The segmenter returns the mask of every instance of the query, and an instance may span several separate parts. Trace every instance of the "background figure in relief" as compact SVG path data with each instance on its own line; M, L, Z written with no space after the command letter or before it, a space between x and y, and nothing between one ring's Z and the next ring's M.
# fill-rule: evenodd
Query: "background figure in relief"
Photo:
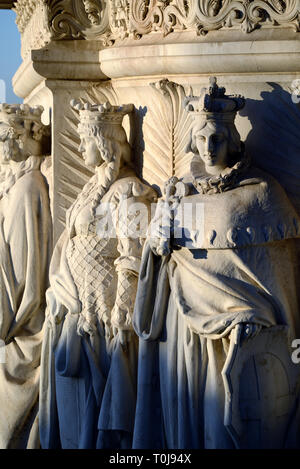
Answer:
M40 166L44 159L42 156L47 154L49 143L49 129L41 123L42 106L38 106L31 108L27 105L10 105L5 103L0 105L0 154L1 174L0 197L0 280L1 284L0 313L1 362L0 367L0 448L39 448L38 416L38 402L42 332L46 304L45 293L48 286L48 274L52 245L52 228L47 183L40 171Z
M131 446L135 411L136 385L137 338L133 330L131 318L133 312L144 234L140 222L148 223L149 206L155 195L153 190L140 182L131 165L131 151L122 122L124 116L132 111L133 106L89 105L72 104L79 112L80 121L78 129L81 140L79 149L88 166L95 168L95 172L67 213L66 228L56 246L50 268L50 288L47 293L47 321L43 346L42 363L43 373L41 381L40 431L42 448L127 448Z

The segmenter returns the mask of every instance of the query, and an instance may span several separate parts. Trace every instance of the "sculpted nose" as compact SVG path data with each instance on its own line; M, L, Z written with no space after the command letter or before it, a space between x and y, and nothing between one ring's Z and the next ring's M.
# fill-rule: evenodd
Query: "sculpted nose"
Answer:
M207 152L211 153L213 150L213 139L210 137L208 137L206 141L206 148Z

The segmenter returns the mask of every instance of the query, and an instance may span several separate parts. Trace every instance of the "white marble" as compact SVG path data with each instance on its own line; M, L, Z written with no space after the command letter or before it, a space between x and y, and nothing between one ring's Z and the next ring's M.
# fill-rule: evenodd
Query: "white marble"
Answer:
M39 448L38 411L38 402L40 367L40 358L45 308L45 292L48 285L48 271L52 247L52 230L47 183L40 171L40 166L43 160L42 153L42 142L47 135L47 129L40 123L41 107L29 108L29 106L0 104L0 157L2 177L0 193L0 234L1 270L0 335L5 344L5 360L0 366L0 411L2 416L0 424L0 447L14 449Z
M299 368L291 362L291 342L300 332L296 241L300 236L300 219L285 193L275 179L251 165L234 124L235 114L246 105L242 96L226 96L224 88L219 88L213 78L208 89L203 89L201 96L187 96L184 103L193 120L189 147L193 154L189 176L181 181L173 177L166 186L165 195L153 220L144 249L134 313L134 327L140 338L137 406L134 439L134 448L207 448L211 449L238 448L279 448L299 446L298 414L295 410L299 389ZM203 206L204 216L200 224L196 217L197 206ZM185 181L187 190L181 190ZM189 209L191 217L185 216Z
M55 247L50 268L50 288L47 293L47 315L43 345L40 402L40 428L42 447L47 448L90 448L131 447L134 420L137 354L137 339L132 328L132 317L144 235L136 236L135 229L124 234L122 223L135 225L136 210L129 210L137 203L144 203L146 219L150 216L150 204L156 197L152 188L141 183L134 173L131 158L131 150L122 123L123 117L134 110L131 104L119 108L108 103L96 105L82 104L73 100L72 107L79 112L78 132L81 142L79 148L86 165L95 168L95 173L87 183L67 212L66 228ZM115 233L106 232L105 227L110 215L115 217Z
M85 434L80 442L64 419L69 413L82 417L85 400L78 377L64 376L65 351L72 346L76 357L88 356L87 342L77 338L75 330L91 338L95 319L84 305L92 282L81 283L87 269L100 275L102 265L91 258L80 269L71 254L73 234L79 232L78 243L85 237L92 202L81 211L74 207L96 193L89 183L103 180L101 169L86 166L90 156L97 155L94 138L81 143L78 127L81 116L101 112L96 104L108 102L115 107L131 102L134 110L124 117L123 124L131 150L131 160L138 178L162 195L151 227L160 240L155 252L160 255L170 251L170 260L153 254L147 242L141 271L135 264L135 273L129 282L133 301L138 273L147 280L153 266L162 263L160 283L170 310L164 319L160 289L155 296L146 285L145 291L148 295L144 310L137 310L137 315L144 313L150 322L152 302L157 301L153 333L157 339L162 323L168 329L168 340L140 345L147 355L145 372L140 372L144 400L139 396L134 445L144 445L146 427L154 436L159 424L142 424L162 411L172 419L166 441L151 441L157 447L184 444L209 447L244 446L238 395L249 404L249 415L258 415L248 401L254 397L255 386L237 386L238 373L254 373L248 361L253 359L252 351L266 355L268 345L282 361L283 369L267 355L265 366L258 365L261 389L267 389L270 382L277 383L267 392L274 411L265 404L265 432L260 442L248 427L249 444L262 446L281 445L281 425L277 425L278 415L284 416L294 397L294 370L289 368L290 351L284 345L299 336L295 290L300 288L298 267L299 261L298 218L300 213L299 168L299 143L300 109L297 96L299 77L299 1L276 1L156 0L82 0L18 0L14 6L21 38L22 63L13 80L14 91L31 106L44 106L43 123L52 125L51 156L41 164L41 171L49 183L55 249L52 266L48 313L54 312L57 297L58 322L45 333L45 357L55 357L56 363L45 365L44 370L57 368L59 423L45 420L42 432L45 446L58 443L48 440L47 431L51 426L63 428L63 445L86 446L90 435ZM246 99L229 131L225 125L211 123L201 127L196 103L211 74L217 75L219 87L225 86L228 94L241 93ZM185 366L190 390L198 394L203 389L205 400L202 407L197 399L187 399L188 407L168 408L168 402L186 388L180 378L171 389L168 372L159 375L158 367L151 368L159 350L161 363L170 359L168 371L181 377ZM159 223L161 215L172 224L172 203L177 211L176 230L181 222L180 215L187 212L185 202L197 210L201 206L186 238L177 239L175 251L167 233L170 227ZM121 403L101 404L101 425L105 428L110 414L128 423L132 432L135 399L126 386L124 390L132 407L125 416ZM215 133L224 135L222 160L218 168L208 159L203 138L210 140ZM110 313L111 333L116 338L130 321L117 300ZM130 383L119 367L121 354L110 362L105 345L101 364L114 378ZM101 382L87 373L82 379L95 385L90 408L99 410L103 386L110 378ZM208 322L197 319L204 312L225 312L231 307L230 324L225 327L217 314ZM52 391L45 372L43 380L47 413L53 417L56 410L45 396ZM247 330L248 314L256 327L249 326L249 333L259 332L240 347L238 336ZM150 396L146 383L158 384L160 379L165 392L163 403L156 388ZM65 397L69 387L80 395L76 410ZM205 425L191 424L195 408L203 411ZM206 331L219 326L225 335L221 338L205 338ZM234 148L242 157L228 168L227 153ZM290 426L289 445L299 446L296 429ZM1 168L0 183L8 181L11 169ZM112 444L101 434L92 447ZM72 98L86 104L85 110L69 106ZM108 194L114 195L113 184L98 205L100 211ZM247 317L242 323L234 299ZM186 97L191 97L196 116L186 104ZM126 438L113 442L116 447L129 444ZM133 358L128 370L136 370L136 356L133 352ZM86 413L87 428L93 428L91 415ZM287 386L284 369L288 369L290 393ZM57 340L56 352L47 349ZM173 292L168 293L167 272ZM111 386L105 384L109 401ZM298 243L298 254L291 247ZM90 154L85 161L81 152ZM206 399L210 391L214 401ZM242 185L235 187L236 177ZM253 315L247 307L252 303ZM272 435L272 444L265 435ZM206 156L203 163L198 154ZM231 394L232 382L236 391Z

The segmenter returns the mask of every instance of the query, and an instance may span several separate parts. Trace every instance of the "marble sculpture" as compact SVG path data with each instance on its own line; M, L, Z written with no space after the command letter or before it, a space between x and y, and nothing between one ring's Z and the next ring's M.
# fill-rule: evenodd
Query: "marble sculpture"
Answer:
M42 369L40 407L40 421L41 443L43 448L130 448L132 443L136 393L137 339L132 326L132 317L144 236L142 230L137 237L138 216L136 203L143 204L146 221L150 215L150 204L155 198L154 190L140 181L135 174L131 161L131 151L122 122L124 116L132 111L132 106L91 105L72 102L73 107L79 112L80 121L78 129L81 140L79 149L87 165L95 168L95 174L87 183L67 213L66 228L55 248L50 267L50 288L47 293L47 309L42 358ZM104 233L103 229L110 218L116 220L114 232Z
M48 286L48 272L52 248L52 228L47 183L40 170L43 159L43 154L49 135L49 129L41 123L42 106L36 106L32 108L27 105L11 105L3 103L0 107L0 153L1 175L0 198L0 263L1 267L0 326L1 349L4 353L0 366L0 447L9 449L22 448L35 448L39 446L38 405L41 349L45 311L45 292Z

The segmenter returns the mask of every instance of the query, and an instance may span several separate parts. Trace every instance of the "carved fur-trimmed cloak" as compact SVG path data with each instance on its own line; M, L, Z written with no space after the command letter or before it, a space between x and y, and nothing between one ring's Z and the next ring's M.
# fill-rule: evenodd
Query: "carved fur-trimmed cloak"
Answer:
M168 257L160 257L153 254L149 244L145 243L143 254L134 314L134 327L140 338L138 378L138 393L133 448L166 448L173 449L208 448L213 449L234 448L234 444L224 425L224 408L225 392L221 373L226 360L229 346L228 334L239 323L255 323L265 327L276 325L288 325L291 339L299 337L300 327L298 294L299 276L295 238L299 238L299 218L283 190L274 179L255 169L250 169L246 178L242 177L236 187L223 193L209 194L195 194L182 199L180 204L204 202L204 238L200 249L196 245L197 233L172 241L174 249Z

